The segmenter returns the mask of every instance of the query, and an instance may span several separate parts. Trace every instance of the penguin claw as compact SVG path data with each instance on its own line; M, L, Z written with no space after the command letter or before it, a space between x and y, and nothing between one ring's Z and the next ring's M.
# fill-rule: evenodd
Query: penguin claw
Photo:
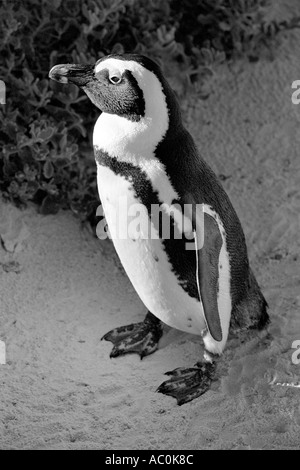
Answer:
M153 353L158 349L158 344L159 340L162 335L162 328L158 325L153 324L148 321L142 322L121 327L116 328L110 331L101 338L102 339L112 342L114 345L109 357L113 358L130 353L136 353L142 358Z
M158 393L162 393L166 395L174 397L176 399L179 406L189 402L205 393L210 387L211 383L214 379L216 366L214 363L202 363L200 367L189 368L185 369L181 367L167 373L165 374L171 376L171 378L160 385L157 390Z

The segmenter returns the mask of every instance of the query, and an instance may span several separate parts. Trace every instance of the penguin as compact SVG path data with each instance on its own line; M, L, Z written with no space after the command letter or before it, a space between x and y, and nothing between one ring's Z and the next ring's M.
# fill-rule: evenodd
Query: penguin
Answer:
M179 405L189 402L207 391L217 376L217 365L227 342L229 331L264 328L269 323L268 306L249 264L245 236L239 219L226 192L210 167L203 159L191 136L183 124L179 104L175 95L158 65L146 56L135 54L112 54L101 58L93 65L69 64L56 65L49 71L49 77L57 82L75 84L83 90L101 113L94 127L93 142L97 171L98 191L111 237L121 262L132 284L148 311L144 321L115 328L102 337L113 344L110 356L115 357L135 352L142 358L156 351L166 325L199 336L204 344L203 358L192 367L175 369L166 373L169 378L158 387L157 392L174 397ZM127 230L118 230L121 218ZM139 225L132 215L139 213Z

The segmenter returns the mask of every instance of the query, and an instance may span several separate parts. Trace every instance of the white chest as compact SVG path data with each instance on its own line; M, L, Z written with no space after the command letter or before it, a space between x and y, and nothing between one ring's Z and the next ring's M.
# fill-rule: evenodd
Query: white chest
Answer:
M200 334L205 326L202 308L202 304L192 298L181 288L169 262L161 240L151 223L146 209L137 198L131 182L120 175L116 175L112 170L107 167L97 164L98 184L99 195L102 203L106 220L117 252L124 268L136 291L147 308L155 315L168 325L193 334Z

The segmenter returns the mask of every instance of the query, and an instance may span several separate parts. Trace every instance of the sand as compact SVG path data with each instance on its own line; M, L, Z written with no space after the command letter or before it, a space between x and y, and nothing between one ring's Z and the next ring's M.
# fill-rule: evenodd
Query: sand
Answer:
M221 361L218 380L205 395L179 408L174 399L154 392L165 378L164 372L180 366L191 366L201 358L202 346L198 337L171 330L163 338L158 351L142 361L135 355L109 360L111 343L100 341L101 336L113 327L142 320L146 310L134 291L119 262L110 241L99 241L68 212L47 216L38 215L33 206L21 211L11 205L1 204L0 233L2 240L0 251L0 339L6 342L7 363L0 366L0 449L7 449L272 449L298 449L300 445L300 364L292 364L293 340L300 340L300 266L299 262L300 158L300 107L291 103L291 83L300 77L300 32L287 33L274 61L261 60L253 65L243 61L216 77L213 91L208 100L184 104L186 125L194 136L203 155L223 181L242 222L248 243L250 262L270 306L271 323L268 337L264 333L231 337Z

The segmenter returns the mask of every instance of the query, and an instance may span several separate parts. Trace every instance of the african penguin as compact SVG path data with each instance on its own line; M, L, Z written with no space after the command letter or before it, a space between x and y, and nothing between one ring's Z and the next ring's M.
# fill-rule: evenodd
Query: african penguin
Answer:
M72 83L80 86L101 112L94 129L93 140L97 171L98 189L106 220L118 255L135 289L148 310L145 321L117 328L107 333L103 338L113 343L112 357L134 352L143 357L154 352L163 333L163 324L188 332L202 336L204 344L203 360L190 369L179 368L167 373L169 379L158 388L159 392L175 397L180 405L203 394L215 378L217 360L226 345L229 329L261 328L268 324L267 304L249 266L245 237L238 217L226 193L213 172L200 155L191 136L183 126L179 105L175 96L157 64L145 56L132 54L112 54L97 61L95 65L62 64L54 66L49 73L50 78L61 83ZM139 208L139 230L129 230ZM120 219L127 230L120 235ZM124 207L120 202L125 203L127 212L124 220ZM168 233L163 233L165 225L169 227Z

